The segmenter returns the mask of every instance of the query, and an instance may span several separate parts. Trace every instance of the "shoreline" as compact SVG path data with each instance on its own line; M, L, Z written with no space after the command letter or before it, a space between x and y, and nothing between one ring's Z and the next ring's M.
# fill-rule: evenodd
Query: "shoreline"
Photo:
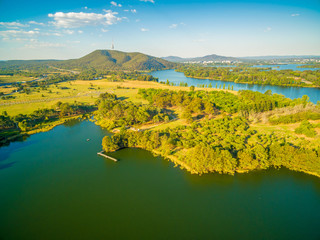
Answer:
M13 142L18 138L21 137L27 137L38 133L51 131L54 128L65 123L66 121L77 119L82 117L78 116L72 116L72 117L60 119L49 124L45 126L39 128L24 132L20 132L19 134L13 135L7 138L0 142L0 147L5 146L7 142L8 143Z
M215 79L211 78L204 78L192 76L188 76L184 74L184 72L180 72L178 71L176 72L183 73L186 78L191 78L203 80L218 81L223 81L232 83L241 84L246 84L262 86L269 86L286 87L304 88L311 88L320 89L320 86L293 86L281 85L263 84L259 84L247 82L239 82L224 80ZM220 88L215 88L211 87L214 89L218 89ZM229 90L227 89L220 89L223 90ZM233 91L235 91L234 89Z
M134 148L141 149L147 151L151 153L155 156L160 156L165 160L171 161L171 162L175 164L174 168L179 166L181 170L185 170L190 173L193 174L200 176L203 174L214 174L229 175L233 176L237 173L238 174L242 174L249 173L254 171L267 170L272 168L270 167L266 169L254 169L250 170L242 169L235 169L234 173L233 174L229 174L216 172L200 173L193 169L187 164L180 160L175 156L174 155L170 155L166 156L161 154L159 151L155 150L150 150L143 148L140 146L137 146L133 147L124 147L127 148ZM320 174L315 172L291 169L283 166L282 165L279 169L283 168L287 169L291 171L303 173L305 174L314 176L320 178ZM118 150L125 149L123 148L122 148L112 152L120 151Z

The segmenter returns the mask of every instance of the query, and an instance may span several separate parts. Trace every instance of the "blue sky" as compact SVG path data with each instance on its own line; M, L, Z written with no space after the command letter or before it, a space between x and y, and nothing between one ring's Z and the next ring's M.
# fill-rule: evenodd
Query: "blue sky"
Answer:
M172 55L184 57L193 57L214 54L229 56L293 55L320 55L320 0L288 1L279 0L275 1L229 1L187 0L183 1L171 0L117 0L113 1L83 0L58 0L54 1L24 0L15 1L1 0L0 5L1 12L0 19L0 59L67 59L80 57L97 49L110 49L113 39L117 50L133 52L140 52L160 57Z

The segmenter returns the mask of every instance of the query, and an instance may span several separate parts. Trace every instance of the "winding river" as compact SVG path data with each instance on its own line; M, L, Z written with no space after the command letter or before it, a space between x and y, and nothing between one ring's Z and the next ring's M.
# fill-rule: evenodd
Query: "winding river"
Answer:
M199 176L187 173L160 157L155 157L149 152L138 149L124 149L111 155L121 161L116 163L98 156L97 152L101 150L101 139L108 133L90 121L74 122L59 126L48 132L33 135L24 141L12 143L8 146L0 148L0 239L47 239L223 239L245 239L250 240L263 239L320 240L320 180L316 177L283 169L254 172L247 174L237 174L233 176L214 174Z
M182 82L188 83L188 86L196 86L199 84L205 84L209 85L211 83L213 87L220 86L226 85L226 89L230 84L230 88L232 85L234 90L249 90L256 91L264 93L268 90L272 90L273 93L281 94L287 97L292 99L296 98L300 98L304 95L308 95L311 102L316 103L320 100L320 88L292 87L285 87L269 85L264 85L244 84L218 80L200 79L193 78L187 77L182 73L174 70L165 70L161 71L156 71L151 73L152 76L159 78L159 81L167 82L167 78L171 82L178 84Z

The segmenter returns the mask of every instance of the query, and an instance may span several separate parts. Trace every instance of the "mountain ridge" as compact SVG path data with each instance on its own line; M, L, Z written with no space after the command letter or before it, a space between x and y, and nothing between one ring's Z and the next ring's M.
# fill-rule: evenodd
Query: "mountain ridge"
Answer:
M57 63L60 66L66 66L70 68L83 67L93 67L98 69L102 68L110 70L157 70L168 69L173 68L176 64L163 59L137 52L125 52L114 50L96 50L82 57L77 59L65 60Z
M76 59L62 60L9 60L0 62L0 68L6 67L23 66L42 66L47 65L57 67L63 69L78 69L91 68L109 70L126 70L131 71L136 70L140 71L159 70L170 69L174 68L178 64L171 62L167 61L163 59L137 52L125 52L114 50L96 50L82 57Z
M239 59L238 58L223 56L218 55L214 54L209 54L211 55L206 55L202 57L187 58L183 58L175 56L171 56L161 58L164 59L168 61L179 62L201 62L218 61L239 61Z
M181 63L184 62L198 62L219 61L247 61L254 60L252 61L263 60L268 60L266 61L273 60L279 60L284 59L282 60L299 59L305 59L316 58L316 59L320 58L320 56L318 55L280 55L260 56L254 56L236 57L220 56L222 55L210 54L212 55L207 55L202 57L184 58L176 56L172 56L162 57L162 59L169 61Z

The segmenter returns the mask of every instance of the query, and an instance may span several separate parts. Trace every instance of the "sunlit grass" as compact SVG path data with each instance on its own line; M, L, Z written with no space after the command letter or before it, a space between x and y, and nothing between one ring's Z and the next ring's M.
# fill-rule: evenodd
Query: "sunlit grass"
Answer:
M17 82L30 81L35 79L33 77L17 76L13 75L15 76L4 75L0 75L0 83L8 83Z

